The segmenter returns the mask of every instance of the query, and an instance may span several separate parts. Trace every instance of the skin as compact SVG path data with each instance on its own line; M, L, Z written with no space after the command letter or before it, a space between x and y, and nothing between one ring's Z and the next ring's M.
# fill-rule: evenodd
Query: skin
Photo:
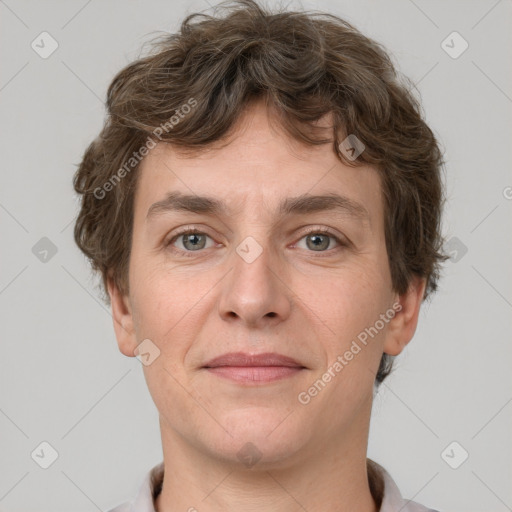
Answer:
M250 104L232 132L228 145L190 157L160 142L143 161L135 201L133 236L129 270L130 292L123 296L111 280L109 286L116 335L120 351L131 358L141 340L150 339L161 353L150 365L142 367L152 397L159 412L165 471L163 489L156 502L157 512L197 511L332 511L373 512L379 510L369 491L366 456L375 375L383 352L398 356L414 335L426 280L414 278L406 295L393 292L384 237L383 203L378 172L370 167L350 168L337 158L330 144L313 147L296 142L282 131L261 102ZM298 360L306 369L287 379L251 387L225 380L201 367L210 359L233 350L251 353L277 352ZM341 211L324 211L285 217L278 216L275 209L282 199L303 194L328 194L336 191L363 205L369 213L369 220L356 219ZM380 316L399 302L401 309L306 406L296 398L318 380L364 329L374 325ZM223 200L230 212L228 216L178 212L166 212L146 221L147 209L171 191L208 196ZM197 251L182 235L166 246L179 227L192 226L209 237ZM235 250L250 235L264 250L252 263L247 263ZM315 232L305 234L307 228L329 228L345 245L327 237L317 249L311 242ZM250 467L236 456L248 441L262 457ZM330 118L326 116L321 126L328 127Z

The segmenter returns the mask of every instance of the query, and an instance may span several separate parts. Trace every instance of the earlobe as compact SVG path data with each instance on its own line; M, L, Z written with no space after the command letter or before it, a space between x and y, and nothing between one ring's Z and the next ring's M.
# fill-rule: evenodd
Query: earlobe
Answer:
M414 276L411 281L409 288L407 292L397 297L398 307L392 308L397 312L389 323L384 346L384 353L395 356L401 353L405 347L411 340L416 330L420 309L424 296L426 284L426 279L418 276Z
M128 297L122 295L117 285L115 284L113 279L109 276L108 281L108 292L111 300L112 314L114 329L119 349L123 354L129 357L135 357L134 351L137 345L133 319L131 308Z

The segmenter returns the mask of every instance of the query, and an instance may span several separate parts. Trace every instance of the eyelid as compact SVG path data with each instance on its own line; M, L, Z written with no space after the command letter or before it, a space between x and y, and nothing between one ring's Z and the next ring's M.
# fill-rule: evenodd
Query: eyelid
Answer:
M341 233L337 231L332 228L321 225L311 225L304 228L300 232L302 237L307 234L316 233L329 234L329 235L339 239L342 241L346 240L348 243L348 239Z

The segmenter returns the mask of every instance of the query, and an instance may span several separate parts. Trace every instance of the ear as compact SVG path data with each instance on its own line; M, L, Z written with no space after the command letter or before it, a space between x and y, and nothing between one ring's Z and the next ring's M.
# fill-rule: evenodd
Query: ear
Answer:
M131 306L128 297L122 294L110 276L107 281L108 285L108 291L111 301L114 329L120 351L125 355L129 357L136 357L134 351L137 345Z
M384 353L394 356L400 354L412 338L416 330L420 308L423 299L426 286L426 279L418 276L414 276L406 293L397 297L395 304L398 304L392 308L397 312L390 322L389 322L383 349Z

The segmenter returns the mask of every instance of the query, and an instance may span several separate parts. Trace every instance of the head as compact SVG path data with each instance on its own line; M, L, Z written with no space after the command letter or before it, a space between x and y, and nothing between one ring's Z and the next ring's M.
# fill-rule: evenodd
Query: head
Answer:
M447 257L441 253L442 155L433 132L425 122L409 81L398 74L385 50L348 23L332 15L285 12L271 13L249 0L245 0L221 16L189 15L178 33L159 37L148 54L117 73L107 94L108 117L100 134L88 147L74 179L74 188L83 198L75 229L75 241L101 276L105 301L112 304L115 331L121 352L133 357L140 342L149 338L160 354L143 372L162 419L182 433L192 423L200 443L228 449L229 439L256 439L252 420L257 412L263 445L277 456L292 446L311 446L311 433L347 425L370 404L373 387L382 383L392 368L392 358L400 353L414 335L421 303L437 288L440 264ZM264 388L239 388L208 373L203 366L211 358L230 351L283 353L297 359L304 368L299 375ZM190 397L196 395L218 413L219 437L201 429L204 412ZM299 412L286 422L290 427L274 434L274 452L266 443L278 409L284 415L291 408Z

